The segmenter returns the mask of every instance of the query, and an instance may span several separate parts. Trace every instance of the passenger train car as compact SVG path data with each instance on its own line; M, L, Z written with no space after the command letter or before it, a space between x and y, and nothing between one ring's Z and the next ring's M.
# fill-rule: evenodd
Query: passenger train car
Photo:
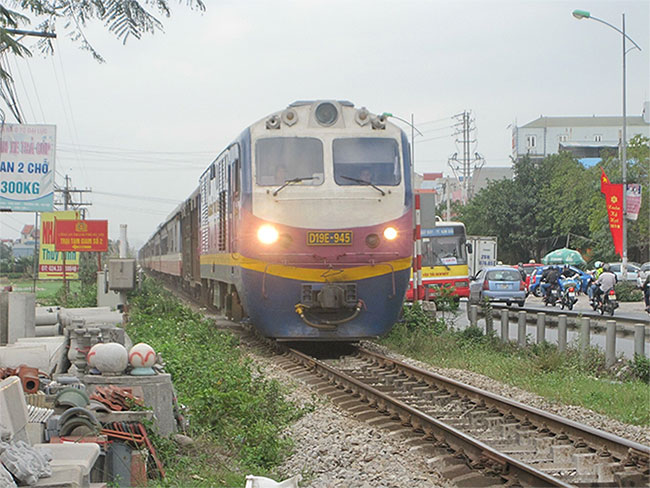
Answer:
M168 277L209 304L236 318L246 315L263 335L284 340L354 340L386 334L398 317L409 281L413 245L412 236L413 210L409 148L405 133L385 118L345 101L299 101L250 125L213 161L200 177L197 190L170 215L140 251L141 265L155 274Z

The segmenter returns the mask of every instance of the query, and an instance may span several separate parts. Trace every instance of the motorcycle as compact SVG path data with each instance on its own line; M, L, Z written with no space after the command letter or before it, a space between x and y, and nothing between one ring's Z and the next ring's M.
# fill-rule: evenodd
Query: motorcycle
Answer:
M592 303L592 307L595 312L597 309L602 316L606 313L613 317L615 309L619 307L615 291L613 288L607 292L603 294L596 294Z
M578 300L577 296L578 284L574 279L570 278L560 281L561 292L560 297L560 303L561 309L567 308L568 310L572 310L574 305Z
M550 305L555 306L557 301L560 299L560 294L559 285L555 284L549 285L549 287L543 297L543 302L546 306Z

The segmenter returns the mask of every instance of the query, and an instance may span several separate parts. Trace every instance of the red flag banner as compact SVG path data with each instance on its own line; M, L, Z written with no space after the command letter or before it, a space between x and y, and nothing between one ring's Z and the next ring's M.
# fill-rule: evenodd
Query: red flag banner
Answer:
M601 167L601 192L605 195L610 227L611 232L616 253L622 256L623 248L623 184L614 184L610 182L603 169Z

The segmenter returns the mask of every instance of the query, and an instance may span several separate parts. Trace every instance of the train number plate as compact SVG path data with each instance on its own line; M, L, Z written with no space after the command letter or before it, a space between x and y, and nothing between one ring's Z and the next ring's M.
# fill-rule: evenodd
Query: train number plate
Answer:
M353 241L353 235L352 231L311 231L307 233L307 244L311 246L326 245L351 245Z

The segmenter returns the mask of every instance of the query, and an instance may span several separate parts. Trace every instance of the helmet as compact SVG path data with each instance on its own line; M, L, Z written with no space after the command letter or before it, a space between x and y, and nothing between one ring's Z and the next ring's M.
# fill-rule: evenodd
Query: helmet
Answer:
M595 268L601 268L603 265L604 264L600 261L596 261L594 264Z
M604 264L603 267L603 271L608 272L610 271L611 267L609 264Z

